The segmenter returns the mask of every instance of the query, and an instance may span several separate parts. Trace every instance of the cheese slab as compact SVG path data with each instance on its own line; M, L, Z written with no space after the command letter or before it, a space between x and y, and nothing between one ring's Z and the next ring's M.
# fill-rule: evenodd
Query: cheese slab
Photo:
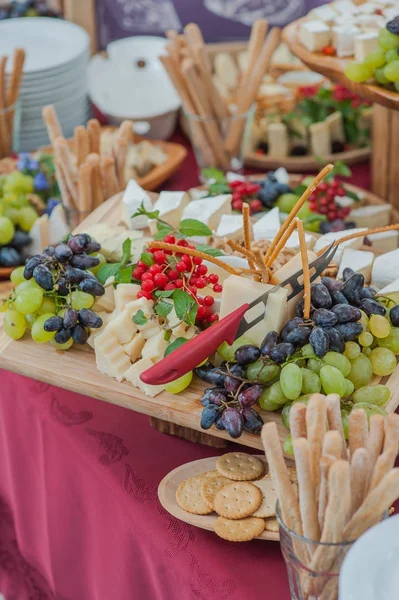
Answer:
M146 340L144 345L142 349L142 359L150 359L152 362L156 362L163 358L166 349L168 345L168 342L164 338L165 331L162 328L158 333Z
M124 309L126 305L133 301L137 299L137 294L141 289L140 285L134 284L124 284L122 283L118 285L114 291L115 306L117 311L120 312Z
M64 209L62 205L58 204L52 211L49 218L49 244L54 245L58 244L62 239L70 233L70 228L68 225Z
M155 203L153 209L155 211L159 211L159 218L175 229L177 229L182 218L183 211L185 207L190 202L190 198L187 192L177 191L161 191L158 199ZM156 220L150 220L150 230L153 235L156 231Z
M383 296L386 296L390 298L397 304L399 304L399 278L394 280L394 281L383 288L379 290L379 294Z
M223 214L219 223L218 227L216 231L216 236L221 238L226 237L235 240L243 238L243 219L241 215L231 214Z
M331 141L337 141L345 143L345 135L343 123L342 113L336 111L327 117L325 120L328 125L330 131L330 135Z
M299 32L299 39L302 45L311 52L319 52L331 42L331 32L330 27L320 20L313 20L302 23Z
M116 338L108 330L109 324L100 335L95 338L94 345L96 360L96 364L99 371L117 379L120 383L125 378L124 374L131 364L129 357L125 353L122 347Z
M268 155L275 158L283 158L287 156L289 152L289 139L287 126L283 123L269 123L268 128Z
M36 220L31 229L29 235L32 241L27 248L27 252L31 255L40 254L47 245L49 245L49 218L47 214L44 214Z
M383 289L397 279L399 279L399 249L397 249L376 257L373 264L372 273L372 287L375 287L379 290Z
M378 33L375 31L369 31L363 33L357 34L354 39L354 51L355 61L359 62L363 62L368 55L378 49Z
M122 217L123 221L129 229L145 229L148 225L148 217L144 216L140 216L132 218L132 216L140 207L142 203L143 203L146 210L153 210L153 205L150 196L133 178L128 183L123 195L122 202Z
M314 123L309 126L311 153L316 156L325 156L331 153L331 137L329 123L327 121Z
M383 227L390 224L392 207L388 204L383 204L379 205L370 205L352 208L347 220L353 221L356 227L366 227L370 228Z
M136 362L140 358L143 347L146 342L144 337L141 332L137 332L133 337L129 343L123 345L123 349L125 353L130 359L132 363Z
M280 284L302 269L302 261L300 253L299 253L294 256L286 263L272 274L271 281L272 284L276 285ZM308 250L307 252L309 264L315 260L317 256L314 251Z
M372 245L373 250L383 253L389 252L395 250L399 245L399 231L391 230L367 236L370 241Z
M275 207L265 214L253 224L253 231L254 241L265 239L273 239L279 230L280 228L280 212L278 207Z
M343 252L338 273L338 279L343 279L343 272L345 268L349 267L354 270L354 271L363 275L365 279L365 283L370 283L371 279L372 266L375 258L375 256L373 252L348 248L343 251Z
M317 253L320 250L328 246L333 242L349 235L353 233L359 233L366 230L366 228L357 228L338 232L330 232L325 234L318 238L314 247L314 251ZM340 263L344 249L348 247L356 249L360 249L363 244L364 237L360 236L360 237L350 240L343 242L338 247L333 259L336 264Z
M141 381L140 376L142 373L153 366L153 362L147 358L146 359L142 359L136 362L128 368L124 374L124 377L134 386L138 388L142 391L147 395L153 397L165 389L163 385L156 386L148 385Z
M222 194L220 195L206 198L191 202L186 206L183 212L182 219L195 219L207 225L212 230L216 230L218 226L223 214L231 214L232 210L231 206L232 194Z

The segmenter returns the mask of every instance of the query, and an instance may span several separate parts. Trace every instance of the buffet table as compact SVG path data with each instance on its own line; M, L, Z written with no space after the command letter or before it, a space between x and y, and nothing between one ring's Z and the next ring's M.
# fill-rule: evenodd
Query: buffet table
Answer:
M217 450L164 435L152 428L146 416L1 370L0 384L0 592L9 600L104 600L111 598L121 600L209 600L214 599L289 600L288 582L278 543L257 541L247 544L235 544L224 541L210 532L194 528L171 517L160 505L157 498L157 484L171 470L182 463L217 454ZM168 182L167 189L185 189L198 184L196 166L193 155L190 151L183 168ZM357 167L353 181L364 187L369 186L369 170L365 165Z

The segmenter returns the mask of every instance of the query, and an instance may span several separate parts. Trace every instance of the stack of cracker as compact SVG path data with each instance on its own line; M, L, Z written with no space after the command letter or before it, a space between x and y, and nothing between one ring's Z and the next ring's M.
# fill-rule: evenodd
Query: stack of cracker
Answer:
M220 537L229 541L243 542L249 541L262 534L264 530L278 532L278 526L275 516L275 509L277 498L273 483L264 463L261 459L246 453L232 452L219 457L216 462L216 469L188 479L182 482L176 490L176 500L180 507L190 513L198 515L206 515L215 512L219 515L215 522L215 533ZM296 477L295 469L290 469L291 480L295 486Z
M42 113L54 151L57 182L58 182L64 207L77 215L77 223L81 221L92 211L102 204L106 200L126 188L125 173L126 161L129 145L133 140L133 123L125 120L120 126L112 151L112 155L101 155L100 145L101 137L101 126L98 120L93 119L88 122L87 129L83 126L76 127L73 140L72 149L64 137L54 106L50 105L43 108Z

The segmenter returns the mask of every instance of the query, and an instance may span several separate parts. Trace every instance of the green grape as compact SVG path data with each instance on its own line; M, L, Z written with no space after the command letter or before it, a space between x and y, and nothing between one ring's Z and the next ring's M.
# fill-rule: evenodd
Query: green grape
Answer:
M321 382L323 389L326 394L335 393L341 397L345 397L346 387L345 379L341 371L337 368L330 365L326 365L321 368L320 372L320 376Z
M280 375L280 383L283 394L290 400L294 400L300 396L302 388L302 384L303 378L301 369L294 363L289 363L282 368Z
M399 81L395 81L394 83L394 87L397 92L399 92Z
M250 364L247 368L246 377L251 381L256 381L262 383L266 383L270 381L280 374L280 367L277 365L265 365L262 360L259 360L254 363Z
M175 380L166 384L165 385L165 390L170 393L174 394L178 394L189 386L192 380L193 376L193 372L189 370L189 372Z
M290 213L292 209L296 204L298 200L298 196L296 194L292 193L287 193L280 195L277 200L276 206L278 206L279 210L285 213Z
M363 347L362 349L362 353L367 356L369 356L371 353L372 349L369 347Z
M305 344L301 349L301 353L303 357L307 358L311 358L315 357L315 354L311 344Z
M33 177L27 174L24 175L23 187L22 191L26 194L29 194L34 192L34 181ZM22 184L22 179L21 181L21 186Z
M5 313L8 309L8 299L6 298L2 298L4 299L0 299L0 313Z
M23 281L19 284L17 286L15 289L15 294L18 295L23 291L25 290L36 289L42 289L38 285L33 278L32 279Z
M324 363L321 361L315 358L310 358L307 363L307 368L316 373L317 374L321 373L320 372L320 370Z
M365 386L357 390L353 395L353 402L356 403L363 402L383 407L388 401L390 399L391 393L388 387L384 385L374 385L372 386Z
M31 193L33 190L33 181L31 177L25 175L19 171L15 171L8 175L4 184L3 189L4 193L10 192L19 193ZM28 187L28 185L27 177L31 182Z
M354 405L352 410L357 409L363 409L366 413L369 419L373 414L379 414L383 416L387 416L387 414L385 410L384 410L380 407L374 404L371 404L363 402L359 402Z
M300 209L297 214L297 217L303 220L312 215L313 215L313 211L310 208L309 201L305 201L301 208Z
M11 220L14 225L18 225L19 223L19 209L9 206L4 209L3 216L6 217Z
M280 382L277 382L269 387L264 389L258 401L261 408L267 411L273 411L279 408L288 401L288 398L283 394Z
M25 281L26 281L23 274L25 268L26 267L22 266L13 270L10 276L11 282L15 285L17 285Z
M384 28L379 31L378 45L384 50L388 50L399 47L399 36L395 35L390 32L385 28Z
M66 310L66 308L63 308L57 311L57 316L59 316L63 318L65 314Z
M25 320L24 316L15 310L8 310L4 316L4 325L3 323L5 333L11 338L15 340L20 339L24 335L26 327Z
M5 245L9 243L13 238L15 233L15 229L12 221L6 216L0 216L0 245Z
M345 68L344 72L346 77L350 80L354 82L361 83L366 81L372 77L373 71L372 67L364 63L354 62L349 62Z
M313 371L306 368L301 368L302 376L302 388L301 390L302 394L309 394L316 393L320 392L321 388L321 383L318 375Z
M98 259L100 260L99 264L92 268L88 270L94 274L96 274L103 265L107 263L106 259L103 254L99 253L93 253L89 256L93 256Z
M240 346L245 345L253 345L253 342L244 336L241 337L235 340L231 346L225 342L222 343L217 350L217 352L222 359L229 361L234 361L234 356L235 352Z
M363 354L361 354L350 362L352 363L351 371L347 378L354 383L356 389L368 385L372 378L373 372L371 363L368 357Z
M364 63L371 67L374 71L380 67L384 66L386 61L386 56L385 52L381 49L378 49L374 51L369 53L366 57L364 61Z
M384 68L384 74L387 79L391 82L394 82L399 80L399 60L395 60L387 64Z
M52 298L48 297L44 297L42 303L37 312L40 315L47 313L56 313L56 304L55 302Z
M363 328L363 331L369 331L369 319L367 315L364 311L361 310L361 318L359 319L359 323L362 324Z
M349 411L345 410L341 410L341 418L343 429L345 439L348 440L349 436Z
M386 337L378 340L378 346L383 347L390 349L395 355L399 354L399 327L391 327L390 334Z
M33 324L31 330L31 335L34 341L38 343L44 343L48 342L54 338L55 332L46 332L44 329L44 324L49 318L54 316L54 313L46 313L46 314L39 316Z
M281 416L283 424L286 428L286 429L290 430L289 420L290 410L291 412L292 403L288 401L283 407L281 414Z
M344 354L348 359L352 360L358 357L361 353L361 349L357 343L353 341L349 341L345 343L345 349Z
M59 350L68 350L73 344L73 340L71 337L66 343L62 344L57 343L54 339L50 340L50 344Z
M369 324L370 322L370 330L373 335L377 338L383 338L387 337L390 333L391 328L389 320L384 317L385 316L379 315L374 314L370 316Z
M71 302L72 308L79 310L85 308L90 308L94 304L95 298L91 295L81 291L76 290L71 293Z
M342 354L337 352L329 351L323 358L324 363L331 366L335 367L340 370L342 374L346 377L350 372L351 368L351 364L348 358Z
M348 379L345 379L346 390L345 393L344 397L349 397L353 394L355 387L353 383L353 382Z
M380 67L382 68L377 68L374 73L374 77L377 82L382 85L385 85L391 82L385 77L384 71L384 67Z
M15 309L22 314L26 314L36 312L42 304L43 298L43 291L32 287L31 288L23 290L16 296L15 303Z
M20 209L26 206L30 206L30 204L26 196L24 195L18 195L11 201L11 206L15 208Z
M38 316L37 313L29 313L24 315L25 317L25 322L26 326L30 331L33 325Z
M283 443L283 449L286 454L292 456L294 455L292 439L291 434L288 434L285 439Z
M34 224L38 217L38 214L35 209L31 206L27 206L20 209L19 214L19 224L20 228L24 231L29 232Z
M369 347L373 343L374 339L373 335L369 332L363 332L359 335L358 339L359 343L364 347Z
M398 59L399 58L398 55L397 48L393 48L389 50L384 54L385 60L385 62L388 63ZM377 66L381 66L383 65L379 65Z
M379 376L383 376L390 375L395 370L397 362L395 354L390 350L386 348L379 347L372 350L369 357L371 362L372 366L373 373Z

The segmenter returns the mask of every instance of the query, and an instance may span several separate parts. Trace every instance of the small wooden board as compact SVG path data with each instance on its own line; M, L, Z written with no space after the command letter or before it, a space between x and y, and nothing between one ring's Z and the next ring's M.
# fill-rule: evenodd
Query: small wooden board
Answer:
M298 156L289 156L282 158L271 157L267 154L259 154L253 150L245 152L244 159L245 166L267 170L283 167L290 172L301 172L318 171L320 168L320 162L315 159L312 155ZM337 161L343 161L346 165L351 165L365 161L369 159L371 155L371 146L361 148L355 148L342 152L322 156L323 160L327 163L334 163Z
M195 461L181 465L166 475L160 483L158 489L158 497L160 502L165 510L178 519L194 526L214 532L214 527L217 517L216 513L205 515L194 515L183 510L176 502L176 491L179 484L186 479L190 478L215 469L217 457L212 457ZM255 539L270 541L279 541L279 534L265 530L262 534ZM264 462L266 462L263 456L255 455Z

